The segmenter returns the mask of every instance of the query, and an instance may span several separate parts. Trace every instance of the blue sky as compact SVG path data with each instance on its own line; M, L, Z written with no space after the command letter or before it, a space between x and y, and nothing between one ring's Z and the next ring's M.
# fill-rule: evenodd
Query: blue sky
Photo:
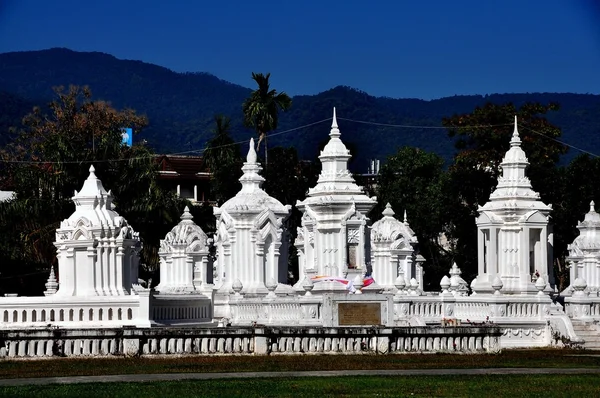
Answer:
M0 0L0 52L66 47L78 51L102 51L123 59L136 59L164 66L176 71L203 71L244 86L252 87L251 72L271 72L274 88L293 94L314 94L338 85L347 85L378 96L432 99L451 95L526 92L555 92L600 93L600 0L527 0L386 1L330 0L264 1L230 0L210 1L174 0L167 1L113 0Z

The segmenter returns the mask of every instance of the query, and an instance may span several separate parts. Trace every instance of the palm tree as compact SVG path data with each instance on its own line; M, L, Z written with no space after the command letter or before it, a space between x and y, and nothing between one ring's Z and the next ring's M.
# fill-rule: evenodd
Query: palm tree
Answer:
M248 127L255 128L259 136L257 147L258 150L263 139L265 143L265 168L267 165L267 132L277 129L278 123L278 116L279 110L286 111L291 107L292 101L290 97L284 92L277 93L275 89L270 89L269 79L270 73L265 74L252 72L252 79L257 83L258 87L246 100L243 104L244 124Z

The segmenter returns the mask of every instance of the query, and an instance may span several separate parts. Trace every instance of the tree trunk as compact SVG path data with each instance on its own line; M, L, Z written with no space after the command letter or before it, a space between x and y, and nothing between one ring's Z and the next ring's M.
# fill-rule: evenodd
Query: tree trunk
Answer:
M259 132L259 138L256 149L258 152L260 148L260 144L264 139L265 163L265 170L266 170L268 162L267 153L267 134L264 132Z

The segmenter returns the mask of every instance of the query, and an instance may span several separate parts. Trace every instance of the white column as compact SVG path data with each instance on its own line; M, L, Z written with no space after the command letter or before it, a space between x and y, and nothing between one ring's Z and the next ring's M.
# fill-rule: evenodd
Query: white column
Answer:
M484 240L484 234L482 229L478 228L477 236L478 254L477 259L478 257L478 275L482 275L488 271L485 269L484 248L485 243Z
M112 276L110 272L110 263L108 242L108 238L100 238L98 245L102 247L102 263L103 285L103 289L104 295L111 295L110 288L110 281L112 280Z
M498 266L498 238L497 240L498 234L498 229L495 227L490 227L489 232L488 258L488 271L489 273L491 268L491 274L499 273Z
M98 295L102 296L106 294L105 293L103 287L103 260L102 253L103 249L102 248L101 241L98 241L96 247L96 253L95 276L95 289Z
M124 291L123 287L124 283L123 261L124 257L123 248L116 246L121 246L115 244L115 259L116 281L116 291L118 295L124 295Z
M547 234L547 227L542 227L540 235L540 261L539 259L540 266L539 270L540 274L544 276L546 282L549 282L548 269L548 264L547 243L548 239Z
M194 201L198 201L197 186L195 183L194 187L194 191L193 189L194 195Z

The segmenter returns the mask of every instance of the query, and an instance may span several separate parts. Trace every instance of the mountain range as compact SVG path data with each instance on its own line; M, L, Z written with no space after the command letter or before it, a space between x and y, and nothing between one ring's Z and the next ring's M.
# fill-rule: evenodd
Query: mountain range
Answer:
M77 52L62 48L38 51L14 52L0 54L0 146L12 140L7 127L18 125L22 117L36 105L46 104L53 99L53 86L89 85L96 99L106 100L119 109L128 107L148 116L151 125L136 136L135 140L145 139L158 153L176 153L202 149L210 137L216 113L231 117L232 134L236 140L248 140L255 133L243 127L241 105L252 89L227 82L207 73L177 73L163 67L139 61L121 60L107 54L96 52ZM415 146L451 159L456 150L445 129L394 127L388 125L419 126L441 126L442 118L471 111L477 106L488 102L501 103L512 102L517 106L527 101L558 102L561 106L560 110L547 115L548 119L562 129L563 133L561 140L575 147L594 153L600 152L600 95L561 93L542 93L477 95L448 97L434 100L402 99L376 97L349 87L339 86L318 94L294 96L291 110L280 116L279 128L269 139L269 146L295 146L301 158L312 159L316 156L319 143L327 139L332 109L335 105L343 139L356 152L352 164L355 171L366 171L369 160L375 158L383 160L402 146ZM571 148L566 160L580 152ZM279 91L286 91L283 87L272 87Z

